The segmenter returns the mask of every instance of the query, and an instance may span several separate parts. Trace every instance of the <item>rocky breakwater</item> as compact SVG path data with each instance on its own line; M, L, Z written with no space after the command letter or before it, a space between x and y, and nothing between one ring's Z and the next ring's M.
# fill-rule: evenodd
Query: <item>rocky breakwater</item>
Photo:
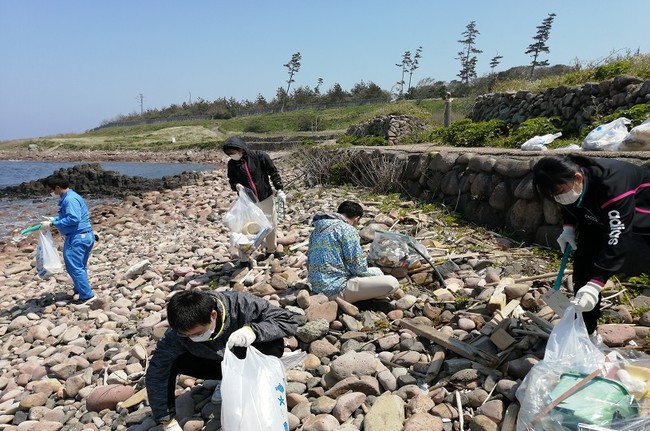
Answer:
M262 261L251 271L234 269L228 250L228 233L220 221L234 195L227 187L223 172L202 173L195 184L172 190L127 196L122 204L97 207L92 217L101 238L89 261L90 282L99 298L90 305L70 305L65 298L72 291L66 274L47 280L37 279L29 263L35 254L33 240L5 247L0 264L3 295L0 304L0 428L7 431L52 430L160 430L152 420L143 387L143 376L155 344L167 328L165 306L169 297L181 289L247 290L293 312L300 323L297 335L286 340L287 352L306 351L305 361L286 372L290 429L307 431L482 430L512 429L518 406L513 395L525 374L540 358L555 316L539 297L547 288L549 264L526 248L512 248L512 241L445 222L442 213L425 212L410 202L398 202L390 209L375 201L363 201L367 212L361 233L366 249L376 230L399 226L425 246L444 281L443 285L424 262L413 262L409 267L382 268L400 279L401 289L391 298L352 304L311 293L306 282L306 244L310 231L307 220L318 210L333 211L342 199L364 200L357 190L317 189L289 190L289 209L279 241L288 256ZM189 376L181 376L177 390L177 415L185 431L219 429L219 405L210 402L211 388ZM607 344L618 345L634 341L641 345L647 337L650 316L633 317L624 325L609 325L603 335Z
M200 176L197 172L186 172L172 176L165 176L159 179L154 179L124 175L117 172L103 169L99 163L91 163L77 165L71 168L63 168L53 173L69 180L72 188L83 196L107 196L122 197L130 194L139 193L155 190L161 191L167 189L174 189L186 184L191 184L196 182ZM23 183L17 186L0 189L0 196L11 196L26 197L50 193L44 179L40 179Z

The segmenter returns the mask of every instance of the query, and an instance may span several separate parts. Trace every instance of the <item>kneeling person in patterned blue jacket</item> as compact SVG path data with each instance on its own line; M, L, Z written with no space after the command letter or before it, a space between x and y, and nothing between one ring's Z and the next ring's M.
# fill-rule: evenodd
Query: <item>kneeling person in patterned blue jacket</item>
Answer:
M253 346L266 355L281 357L284 350L284 337L295 335L297 323L291 313L249 293L237 292L206 292L195 290L178 292L170 300L167 307L167 317L170 327L158 342L146 374L146 384L149 401L155 421L162 424L165 431L177 431L181 429L175 419L175 392L177 375L184 374L203 379L218 380L212 400L220 402L220 381L222 377L221 364L227 345L238 358L245 358L246 347Z
M310 236L307 255L308 259L308 279L314 292L324 294L329 297L340 297L346 301L352 303L364 300L386 297L395 292L399 287L398 281L395 277L386 275L378 268L368 267L366 258L360 244L360 237L355 228L363 214L363 208L357 202L345 201L340 204L336 213L329 213L319 212L314 215L312 223L314 230Z

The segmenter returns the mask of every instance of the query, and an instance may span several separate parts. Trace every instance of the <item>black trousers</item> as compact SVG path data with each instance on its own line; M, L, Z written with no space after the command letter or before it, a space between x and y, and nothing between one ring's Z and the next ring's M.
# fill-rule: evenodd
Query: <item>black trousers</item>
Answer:
M577 238L577 249L574 253L573 274L574 292L576 293L589 282L592 277L594 264L603 246L608 240L607 232L594 226L584 225L580 225ZM582 313L588 333L591 334L597 329L598 321L601 316L601 295L599 295L599 300L595 307L592 311ZM642 237L650 246L650 236L643 235Z
M195 356L189 353L185 353L175 360L170 371L168 383L168 394L167 399L169 408L173 411L175 407L175 392L177 377L179 374L183 374L202 379L222 380L221 360L212 360ZM284 340L281 338L276 340L265 342L254 343L253 346L262 353L269 356L282 357L284 350ZM234 347L232 350L235 355L241 359L245 358L247 349L242 347Z

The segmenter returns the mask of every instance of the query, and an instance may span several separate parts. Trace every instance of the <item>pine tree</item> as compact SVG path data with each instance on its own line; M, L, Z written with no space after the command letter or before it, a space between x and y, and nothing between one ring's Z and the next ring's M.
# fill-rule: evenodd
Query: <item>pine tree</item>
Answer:
M282 65L288 69L289 77L287 81L288 85L285 94L285 98L283 98L281 108L282 113L284 108L286 98L289 94L291 83L295 82L293 76L299 71L301 64L301 56L300 52L295 52L292 56L291 60L286 64Z
M406 83L404 79L405 75L409 71L412 64L411 52L407 50L403 54L401 62L394 65L401 68L401 78L396 84L399 88L399 97L401 98L404 92L403 89L405 83Z
M415 70L418 69L419 65L419 60L422 56L421 57L422 50L422 46L421 46L416 49L415 54L411 62L410 61L410 66L408 71L409 75L409 77L407 89L407 93L411 90L411 86L412 76Z
M538 66L548 66L550 61L546 60L538 61L540 53L550 53L549 49L546 43L550 35L550 32L556 13L551 13L543 20L541 25L536 27L537 31L536 36L533 37L534 43L530 44L524 54L530 54L533 59L531 63L530 79L532 80L535 68Z
M477 76L476 71L477 58L474 54L482 53L483 51L476 48L476 37L481 33L476 29L476 25L475 21L471 21L466 27L466 30L461 35L465 38L458 41L460 43L464 46L463 50L458 53L458 57L456 59L460 60L461 64L461 70L457 76L460 78L462 83L468 84L470 80Z
M494 69L499 65L503 56L499 55L498 50L496 54L490 61L491 74L492 73L494 73Z

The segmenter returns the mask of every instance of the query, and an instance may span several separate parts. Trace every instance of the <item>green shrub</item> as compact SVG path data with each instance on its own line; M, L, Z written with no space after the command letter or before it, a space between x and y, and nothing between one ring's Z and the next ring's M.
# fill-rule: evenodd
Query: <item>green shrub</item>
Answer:
M526 141L536 136L540 136L548 134L553 134L558 132L561 130L554 124L559 121L557 117L545 118L547 117L537 117L526 120L512 130L509 136L499 140L498 145L499 146L510 148L518 148Z
M345 161L339 161L331 165L329 171L329 183L336 185L342 185L348 183L348 163Z
M593 127L589 130L603 124L613 121L618 118L623 117L630 119L632 122L631 126L633 127L640 124L650 117L650 104L639 104L630 108L616 111L615 113L605 116L596 120L592 123Z
M460 147L480 147L493 144L491 143L498 138L506 135L508 130L505 122L497 119L481 122L474 122L470 119L464 119L453 122L448 128L439 129L435 129L431 136L439 135L443 142L449 145Z
M258 118L251 119L244 125L243 130L244 132L255 133L265 133L269 131L268 126Z
M606 64L601 66L596 67L593 72L594 79L599 80L604 80L613 78L619 75L625 74L631 71L632 67L632 63L627 60L620 60L610 64Z

